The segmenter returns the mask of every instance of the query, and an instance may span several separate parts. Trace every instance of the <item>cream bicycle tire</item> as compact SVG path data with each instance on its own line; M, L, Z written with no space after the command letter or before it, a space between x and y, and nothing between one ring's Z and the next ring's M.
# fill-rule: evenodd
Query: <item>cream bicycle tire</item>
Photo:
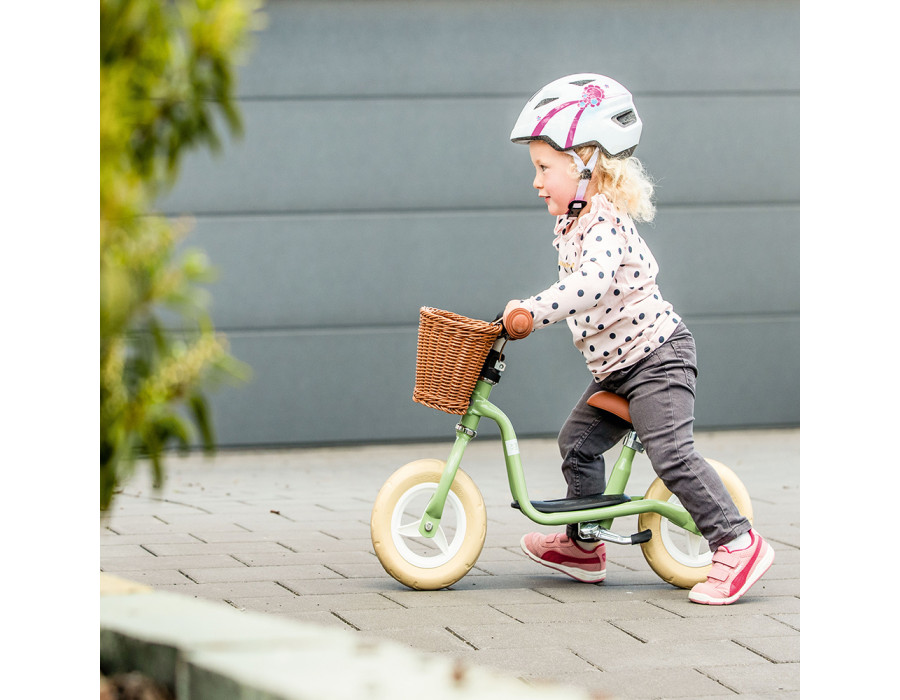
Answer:
M417 528L425 507L436 489L445 465L442 460L425 459L412 462L395 471L381 488L374 504L370 523L372 542L377 557L387 573L404 585L417 590L435 590L448 587L463 577L474 565L483 547L486 535L487 514L483 499L472 478L459 469L449 492L441 523L434 538L425 538L418 534Z

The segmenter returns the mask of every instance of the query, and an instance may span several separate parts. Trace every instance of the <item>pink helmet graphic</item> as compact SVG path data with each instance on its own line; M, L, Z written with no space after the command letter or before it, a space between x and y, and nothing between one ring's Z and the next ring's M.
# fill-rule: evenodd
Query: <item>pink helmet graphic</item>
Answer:
M521 112L509 138L516 143L527 143L533 140L543 140L557 150L566 151L585 145L597 145L610 157L626 157L632 154L640 139L642 123L634 106L631 93L615 80L599 74L581 73L557 79L539 90L527 103Z

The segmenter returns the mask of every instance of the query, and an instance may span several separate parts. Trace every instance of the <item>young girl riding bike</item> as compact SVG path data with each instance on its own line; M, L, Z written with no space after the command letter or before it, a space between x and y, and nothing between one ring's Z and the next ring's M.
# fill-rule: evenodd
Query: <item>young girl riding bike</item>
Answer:
M737 509L715 470L696 451L693 440L693 409L697 371L694 338L657 286L658 265L634 223L654 219L653 185L634 154L643 127L628 90L609 77L586 73L562 77L539 90L523 108L509 138L515 143L527 144L535 170L533 185L556 219L553 244L558 250L559 281L529 298L509 301L504 312L504 322L519 308L531 313L534 329L565 320L593 378L561 429L559 443L568 499L603 493L605 482L604 453L622 439L628 430L627 422L588 404L589 397L603 389L628 399L631 419L656 473L691 515L714 553L707 581L694 585L688 598L695 603L718 605L734 603L766 572L775 553ZM577 541L577 525L569 525L566 534L526 534L520 544L532 560L586 582L601 582L606 576L606 545Z

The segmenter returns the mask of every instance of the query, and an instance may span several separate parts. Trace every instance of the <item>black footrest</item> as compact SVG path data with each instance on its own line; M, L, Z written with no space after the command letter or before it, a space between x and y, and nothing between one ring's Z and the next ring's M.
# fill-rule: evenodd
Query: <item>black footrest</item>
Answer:
M531 501L531 505L539 512L546 513L557 513L583 510L629 503L632 499L625 494L613 495L596 494L591 496L571 499L561 499L542 501ZM513 502L510 506L516 509L520 509L519 502Z
M652 530L646 529L631 536L631 544L635 545L650 541L652 537Z

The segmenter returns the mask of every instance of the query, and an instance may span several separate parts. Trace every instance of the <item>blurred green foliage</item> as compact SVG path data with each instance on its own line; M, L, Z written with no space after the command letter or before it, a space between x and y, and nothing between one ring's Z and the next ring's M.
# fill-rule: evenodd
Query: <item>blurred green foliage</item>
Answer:
M215 442L205 394L220 381L246 378L249 369L229 354L226 337L216 333L208 313L209 297L203 285L213 279L210 265L200 249L177 252L190 224L153 214L153 201L175 181L182 156L191 148L206 147L216 151L222 142L218 130L240 134L241 122L234 95L234 67L247 50L250 35L263 21L260 0L100 0L100 507L107 511L119 486L130 476L139 460L147 459L158 487L164 478L164 452L171 445L187 448L198 435L206 449L213 450Z

